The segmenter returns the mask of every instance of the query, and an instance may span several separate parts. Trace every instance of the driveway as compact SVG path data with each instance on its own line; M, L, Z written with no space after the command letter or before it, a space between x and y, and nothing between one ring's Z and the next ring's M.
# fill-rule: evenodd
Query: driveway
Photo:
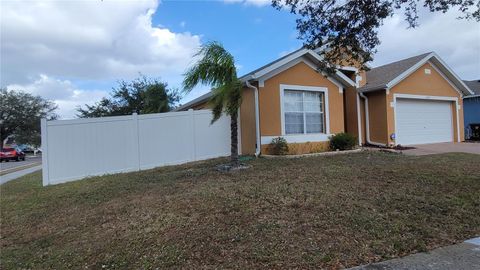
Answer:
M416 148L415 149L403 150L402 152L407 155L414 155L418 156L423 155L439 154L444 153L459 152L463 153L480 154L480 143L469 143L463 142L465 143L438 143L432 144L414 145L411 146Z
M474 238L459 244L440 248L424 253L418 253L401 258L352 268L348 270L479 270L478 266L480 265L480 238Z

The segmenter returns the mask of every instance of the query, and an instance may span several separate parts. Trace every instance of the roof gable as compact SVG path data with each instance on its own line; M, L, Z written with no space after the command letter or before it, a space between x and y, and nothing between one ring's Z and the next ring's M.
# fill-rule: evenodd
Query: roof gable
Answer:
M315 65L323 59L314 51L303 47L272 62L246 74L239 78L242 82L251 81L258 81L260 88L264 81L273 76L301 62L304 62L316 70ZM353 81L344 74L338 70L333 74L329 75L321 73L340 88L346 86L355 87L355 82ZM203 102L211 97L211 91L177 108L176 111L184 110Z
M373 68L366 73L367 78L367 82L364 86L360 88L363 93L370 90L376 90L386 88L388 83L396 78L416 64L431 53L426 53L416 56L412 57L398 61L381 66Z
M277 71L293 63L298 63L298 59L304 59L311 62L314 65L318 63L323 60L315 51L305 48L301 48L264 66L249 73L239 78L244 81L250 80L259 81L261 86L263 81L278 73ZM340 83L345 86L355 86L355 83L343 73L337 70L334 74L329 75L321 73L326 76L334 79Z
M465 84L446 64L436 53L430 52L405 59L385 65L372 69L366 73L367 83L357 90L360 92L365 92L389 89L399 83L426 63L429 62L438 69L438 70L450 84L463 95L468 95L473 93Z

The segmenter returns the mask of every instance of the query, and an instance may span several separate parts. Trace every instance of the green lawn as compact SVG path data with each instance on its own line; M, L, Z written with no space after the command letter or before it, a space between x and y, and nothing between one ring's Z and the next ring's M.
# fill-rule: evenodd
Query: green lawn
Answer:
M363 152L346 155L292 159L260 159L249 161L253 168L229 173L221 173L214 170L215 165L224 161L220 159L188 165L167 167L139 172L98 177L49 187L41 187L41 173L35 173L1 186L1 256L1 269L59 269L68 268L81 269L125 269L176 268L199 269L230 268L240 269L255 268L281 269L290 268L342 268L396 257L454 243L480 235L480 155L457 154L411 157L391 153Z

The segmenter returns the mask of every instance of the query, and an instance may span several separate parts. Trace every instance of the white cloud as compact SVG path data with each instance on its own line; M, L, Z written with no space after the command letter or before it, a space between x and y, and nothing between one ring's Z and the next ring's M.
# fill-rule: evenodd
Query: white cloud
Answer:
M473 21L455 19L460 15L457 12L437 13L432 14L428 12L424 11L420 15L420 27L413 29L407 29L407 24L402 16L396 15L386 20L385 24L379 29L379 36L382 43L378 48L378 52L375 56L373 66L377 66L411 56L427 52L434 51L463 79L478 79L480 75L480 23Z
M91 92L76 89L77 95L71 94L75 87L68 81L61 81L52 78L67 78L74 81L84 80L102 82L123 79L127 80L137 77L139 73L153 77L159 77L169 82L173 86L179 83L181 75L192 60L192 56L201 44L201 37L188 32L176 33L162 26L152 25L152 16L159 5L157 0L121 1L12 1L2 2L0 12L0 21L2 36L0 41L1 51L0 86L12 85L28 87L30 92L36 92L58 101L62 112L70 111L71 106ZM92 90L90 102L96 101L100 95ZM70 104L64 97L74 98ZM46 88L46 84L54 84L53 87Z
M225 3L241 3L246 5L250 5L254 6L261 7L269 5L271 5L272 1L270 0L224 0Z
M191 56L200 44L200 36L187 33L175 33L165 28L152 26L152 16L158 5L156 0L132 1L106 1L32 1L20 2L10 1L2 3L1 15L2 35L1 43L3 56L1 62L3 68L1 72L3 83L25 82L41 73L48 74L52 76L95 79L99 78L103 79L108 78L116 79L134 76L140 72L164 77L183 72L191 60Z
M20 89L34 95L38 95L53 101L59 106L59 110L57 112L61 117L63 119L75 118L76 112L76 108L85 104L90 104L94 101L97 101L109 94L105 91L99 90L89 90L89 91L78 89L73 83L68 80L62 80L53 78L43 74L41 74L38 78L31 83L25 84L11 84L7 86L7 89L12 90L18 90Z

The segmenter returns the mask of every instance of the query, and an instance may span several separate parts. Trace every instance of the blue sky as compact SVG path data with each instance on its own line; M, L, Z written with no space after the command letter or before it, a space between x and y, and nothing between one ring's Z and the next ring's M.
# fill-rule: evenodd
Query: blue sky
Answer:
M75 108L86 103L91 104L108 95L118 79L131 80L141 73L150 77L159 77L173 87L180 88L185 69L193 63L192 56L201 44L208 41L220 41L236 58L238 73L242 75L300 47L302 42L296 39L295 17L285 10L279 11L271 7L268 0L178 1L138 0L110 0L44 1L40 0L20 1L0 1L0 21L2 33L1 46L1 86L10 89L21 89L55 101L59 106L59 113L63 119L75 117ZM384 25L378 31L382 42L372 64L376 66L429 51L435 51L464 79L478 79L480 72L480 24L472 21L460 21L455 19L459 13L435 14L421 11L420 28L409 30L402 16L396 15L386 20ZM198 87L183 99L184 103L208 91L208 87Z
M202 42L215 41L220 42L235 56L239 77L302 46L302 42L297 37L295 20L296 16L284 10L278 10L268 5L260 6L219 1L162 1L152 18L152 24L158 27L167 28L174 32L187 32L201 36ZM75 84L86 89L111 88L117 80L95 81L79 80ZM184 101L193 98L206 91L206 87L200 87L185 97ZM177 79L170 83L175 87L180 87ZM148 75L164 78L161 73Z
M295 16L284 10L280 11L267 5L260 7L252 5L233 3L226 3L219 1L164 1L153 18L153 22L158 25L162 25L177 32L188 31L194 34L202 35L202 41L219 41L234 55L239 66L239 76L246 73L276 59L280 56L301 46L302 42L298 40L295 25Z
M200 35L202 42L216 41L220 42L235 56L239 77L302 46L302 42L297 37L295 20L296 16L284 10L278 10L268 5L259 6L219 1L162 1L152 18L152 24L157 27L166 28L174 32L189 32L194 35ZM76 83L82 86L89 88L107 87L116 81L92 82L81 80ZM186 97L188 99L198 95L197 91ZM179 83L175 79L171 85L178 87ZM164 77L161 73L152 76Z

